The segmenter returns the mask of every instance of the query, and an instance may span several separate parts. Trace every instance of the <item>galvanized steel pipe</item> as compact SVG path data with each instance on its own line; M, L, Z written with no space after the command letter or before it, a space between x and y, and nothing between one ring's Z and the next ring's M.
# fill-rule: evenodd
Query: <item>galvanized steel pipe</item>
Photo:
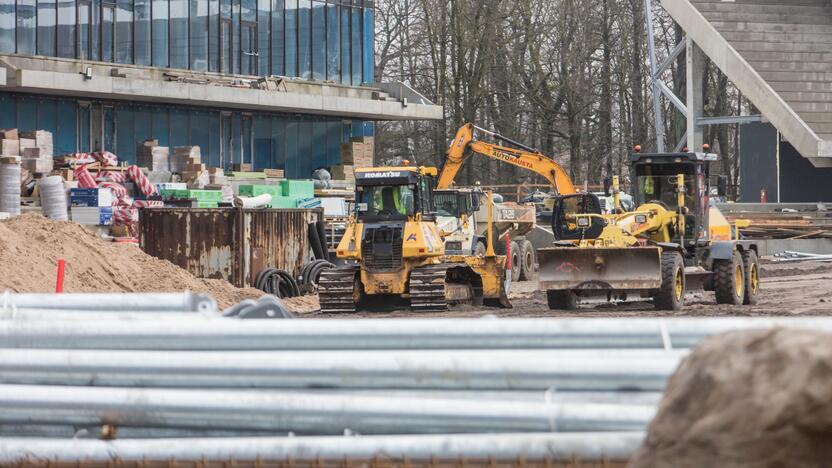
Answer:
M669 319L643 318L609 319L484 319L368 319L364 320L318 319L224 322L166 321L162 323L120 323L116 321L87 323L75 321L53 322L0 321L0 347L11 348L108 349L209 350L421 349L536 348L690 348L708 336L727 331L779 327L798 327L832 331L832 318L677 318Z
M644 434L640 432L616 433L431 435L332 437L289 437L243 438L117 440L113 441L88 440L0 439L0 462L8 463L36 459L67 461L110 461L198 460L221 461L244 460L300 460L357 458L368 459L378 456L389 458L429 459L434 457L442 459L476 458L483 459L566 459L570 460L629 459L643 441Z
M347 430L365 434L525 432L581 432L643 430L655 413L654 406L477 400L472 401L417 398L403 398L343 395L276 394L204 390L0 385L0 422L7 424L57 424L90 425L106 423L116 426L194 429L255 430L321 435L342 434Z
M660 391L682 357L686 355L685 351L629 350L460 350L368 351L208 352L49 350L26 350L0 349L0 383L10 384L169 387L280 388L403 388L544 390L548 389L583 390L629 390Z
M218 303L208 295L188 292L180 293L77 293L55 294L15 293L7 291L0 295L0 309L7 310L14 308L64 309L94 311L116 311L123 310L146 311L216 312Z
M9 308L11 309L0 309L0 321L6 320L17 321L85 321L90 323L103 322L122 322L127 321L132 323L139 321L157 322L198 320L209 319L222 319L223 317L218 311L205 313L198 312L168 311L96 311L61 309Z

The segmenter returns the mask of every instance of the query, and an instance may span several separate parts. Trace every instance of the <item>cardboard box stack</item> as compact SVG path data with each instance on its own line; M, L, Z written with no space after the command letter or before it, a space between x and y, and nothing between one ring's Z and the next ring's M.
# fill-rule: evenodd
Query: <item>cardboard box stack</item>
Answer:
M172 156L170 154L170 171L174 173L179 173L188 172L190 168L201 165L201 152L199 146L180 146L173 148Z
M341 180L354 181L354 167L372 167L373 163L374 137L357 137L351 139L349 143L342 144L340 150L341 164L330 168L330 172L332 176L333 180Z
M54 169L53 153L53 143L52 132L40 130L19 133L16 129L0 130L0 151L3 156L14 156L21 157L22 168L32 173L48 174Z
M169 158L169 147L159 146L158 140L147 140L138 146L137 157L137 165L141 167L145 167L152 171L168 171L170 167Z

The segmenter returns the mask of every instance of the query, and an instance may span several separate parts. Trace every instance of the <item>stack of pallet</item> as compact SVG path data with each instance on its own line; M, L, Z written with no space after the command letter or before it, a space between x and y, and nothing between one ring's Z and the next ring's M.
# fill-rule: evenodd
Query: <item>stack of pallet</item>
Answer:
M53 150L53 140L51 131L38 130L18 133L17 129L5 129L0 131L0 150L2 150L2 156L11 157L20 157L23 169L33 174L48 174L54 169Z
M180 174L182 181L187 183L189 188L200 189L204 188L211 183L210 176L206 166L201 160L200 146L182 146L173 148L173 153L170 159L170 168L171 172Z
M141 167L146 167L152 171L166 171L170 170L169 159L169 148L164 146L159 146L158 140L147 140L139 145L137 153L137 164Z
M773 205L771 211L745 211L740 208L725 212L726 218L732 223L738 220L750 220L750 227L740 229L742 234L747 238L764 239L800 239L823 238L832 239L832 211L825 211L814 206L807 205L806 209L797 209L798 207L777 207Z
M341 165L331 166L330 170L333 180L339 180L354 181L354 168L372 167L373 163L373 159L374 137L357 137L351 139L349 143L342 144L340 148L340 153Z

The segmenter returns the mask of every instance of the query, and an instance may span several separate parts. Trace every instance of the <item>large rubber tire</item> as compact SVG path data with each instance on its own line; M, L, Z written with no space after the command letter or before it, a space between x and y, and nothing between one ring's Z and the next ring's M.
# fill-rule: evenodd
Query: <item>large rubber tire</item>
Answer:
M486 247L485 242L481 241L476 241L475 244L473 254L478 257L484 257L487 251Z
M578 307L577 295L573 291L567 290L546 290L548 307L552 310L576 310Z
M751 250L742 251L742 257L745 276L745 292L743 304L748 305L752 305L756 304L759 293L760 285L760 275L759 262L755 251Z
M661 271L662 283L660 288L653 293L653 302L656 310L667 310L676 311L681 310L684 305L685 282L684 267L684 263L682 257L678 252L672 251L664 251L661 257Z
M512 282L516 282L520 280L521 273L522 267L522 253L519 244L515 241L511 241L511 248L510 246L511 254L511 268Z
M714 282L714 287L717 304L741 305L745 298L745 272L741 255L738 251L735 251L731 259L727 260L715 260L713 268Z
M529 240L524 240L521 244L521 264L520 281L529 281L533 279L535 268L535 252L534 247Z

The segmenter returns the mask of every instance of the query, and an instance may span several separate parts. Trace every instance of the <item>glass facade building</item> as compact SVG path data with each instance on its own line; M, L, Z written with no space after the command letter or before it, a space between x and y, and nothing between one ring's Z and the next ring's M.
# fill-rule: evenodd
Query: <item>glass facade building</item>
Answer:
M354 86L374 82L374 0L0 0L0 55L36 56L249 76L275 75ZM288 177L308 177L314 168L339 164L339 144L351 137L373 135L372 122L330 117L209 107L175 105L162 102L133 102L2 92L0 96L0 128L43 129L54 132L56 155L80 151L111 150L126 162L135 160L136 148L145 139L157 139L162 146L200 145L206 164L221 167L240 162L252 163L257 168L284 168Z

